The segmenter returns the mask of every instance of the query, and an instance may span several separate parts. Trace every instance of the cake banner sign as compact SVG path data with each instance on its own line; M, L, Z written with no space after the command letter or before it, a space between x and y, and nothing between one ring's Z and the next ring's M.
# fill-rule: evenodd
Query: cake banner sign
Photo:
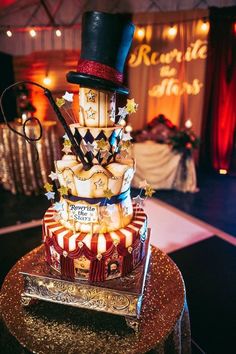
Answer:
M81 204L71 205L70 206L70 211L71 215L76 221L84 223L97 223L98 221L98 210L97 206L92 205L88 205L80 203Z

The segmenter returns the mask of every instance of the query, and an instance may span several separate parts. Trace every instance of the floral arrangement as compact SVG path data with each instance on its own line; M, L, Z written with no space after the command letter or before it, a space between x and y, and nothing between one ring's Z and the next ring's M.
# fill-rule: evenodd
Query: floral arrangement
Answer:
M158 143L168 143L169 141L170 136L171 136L176 133L177 128L173 123L162 114L161 114L156 117L141 130L138 131L134 133L134 138L135 142L141 142L149 140L154 141Z
M200 140L191 129L185 128L186 129L179 130L174 134L176 135L171 136L169 140L169 144L171 145L173 150L184 154L186 157L191 156L193 150L199 147L200 141Z
M151 122L146 126L150 129L151 129L157 125L158 124L162 124L171 130L175 130L176 128L176 126L168 119L162 114L158 115L157 117L153 118Z
M156 117L149 123L146 126L142 131L139 131L134 134L134 138L135 142L141 142L149 140L154 141L158 143L162 143L169 144L173 150L183 154L186 157L190 156L193 150L199 147L200 140L191 129L192 125L191 121L187 120L185 124L185 128L180 130L168 119L162 114L161 114Z

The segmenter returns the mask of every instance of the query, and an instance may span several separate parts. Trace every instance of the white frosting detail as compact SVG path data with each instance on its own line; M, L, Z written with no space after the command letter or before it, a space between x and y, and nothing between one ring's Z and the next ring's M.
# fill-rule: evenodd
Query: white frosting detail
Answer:
M51 220L51 219L53 215L45 217L44 216L44 221L46 221Z
M91 245L92 235L93 234L89 233L84 237L83 241L84 245L85 243L86 245L89 249L91 249Z
M114 232L110 232L110 235L114 243L114 241L120 242L120 238L118 234Z
M140 225L144 224L142 223L144 222L140 221L135 220L135 223Z
M64 237L68 232L68 230L64 230L66 231L60 233L57 238L59 246L63 249L64 247Z
M79 234L77 233L75 234L73 234L69 239L69 251L71 251L75 250L76 246L76 242L75 242Z
M121 229L120 231L122 231L122 232L125 236L126 237L125 240L125 246L126 248L130 246L131 245L132 245L133 240L133 236L131 232L125 229Z
M134 231L138 231L138 228L131 224L128 226L134 230Z
M99 234L97 245L97 251L98 253L102 253L106 251L106 239L104 235L105 234Z

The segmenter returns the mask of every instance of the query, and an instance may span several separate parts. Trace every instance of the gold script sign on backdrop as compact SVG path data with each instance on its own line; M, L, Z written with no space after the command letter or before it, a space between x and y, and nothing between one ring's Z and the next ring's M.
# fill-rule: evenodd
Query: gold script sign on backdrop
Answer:
M151 40L140 43L136 40L132 47L128 63L129 69L129 78L131 90L131 94L139 104L141 116L131 122L135 130L143 127L145 123L159 114L164 114L176 124L181 126L188 117L193 121L194 129L198 135L200 132L200 119L203 99L205 62L207 55L207 44L206 35L197 33L197 21L192 21L178 25L177 35L174 39L162 38L166 26L162 25L153 26Z
M207 55L207 41L205 40L197 39L194 43L190 43L185 52L182 51L175 48L168 52L164 53L152 50L151 46L147 44L143 44L135 47L129 59L129 66L136 67L142 64L149 66L151 65L166 64L170 64L174 62L180 63L183 61L190 62L193 60L201 59L205 59Z
M174 65L183 62L191 62L192 60L205 59L207 55L207 40L202 41L198 38L195 42L190 44L185 52L182 51L175 48L166 53L161 53L157 51L153 51L150 45L144 44L137 46L131 54L129 61L129 67L136 67L143 64L147 66L154 65L159 65L159 74L160 78L164 78L161 82L153 86L148 90L148 94L153 97L161 97L165 95L169 96L173 95L177 96L185 93L191 95L198 95L203 85L198 78L194 78L191 82L181 81L177 78L172 78L178 74L178 69L168 64Z

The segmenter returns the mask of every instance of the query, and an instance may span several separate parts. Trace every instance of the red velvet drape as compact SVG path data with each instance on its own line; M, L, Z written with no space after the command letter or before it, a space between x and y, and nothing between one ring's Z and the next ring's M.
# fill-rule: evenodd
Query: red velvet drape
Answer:
M223 169L229 170L230 167L236 130L236 32L235 28L236 24L236 7L230 7L228 8L210 8L210 28L208 46L208 56L206 70L206 77L204 114L204 118L202 135L203 139L202 150L202 157L208 164L216 170Z

